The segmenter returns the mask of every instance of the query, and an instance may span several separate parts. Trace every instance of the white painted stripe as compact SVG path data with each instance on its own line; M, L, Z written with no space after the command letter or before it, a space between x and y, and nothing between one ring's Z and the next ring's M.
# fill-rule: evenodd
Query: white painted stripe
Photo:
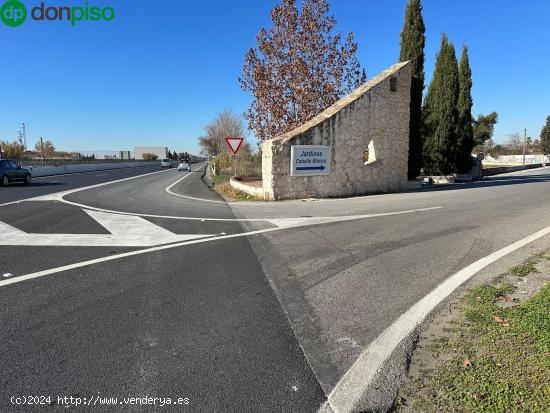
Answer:
M119 168L115 168L99 170L92 171L74 172L59 174L46 175L42 176L33 177L33 180L40 179L46 179L54 177L70 175L92 174L103 171L112 172L118 172L118 171L126 173L133 169L140 168L150 167L155 165L138 165L140 166L135 166Z
M342 220L346 220L350 217L343 216L345 217L319 217L321 218L313 217L309 218L305 217L297 218L285 218L267 219L266 221L274 225L282 228L285 227L292 227L298 225L302 225L307 223L311 225L318 223L325 223L336 222Z
M218 234L175 234L140 217L135 216L117 215L94 211L84 211L110 232L109 234L29 234L0 221L0 245L13 246L65 246L80 247L103 246L108 247L148 247L209 237L217 235Z
M115 214L137 216L153 218L162 218L178 220L182 220L199 221L203 222L208 221L233 222L272 222L275 226L279 221L282 225L286 225L293 220L298 223L308 220L307 222L323 221L322 223L339 220L338 221L368 218L375 216L382 216L406 213L427 211L444 208L439 206L387 213L346 216L331 217L293 218L245 218L241 219L235 218L216 218L194 217L176 216L136 213L101 208L62 199L60 201L67 204L87 209Z
M96 184L84 187L75 188L70 190L59 192L54 194L50 194L34 198L34 199L39 200L49 200L53 199L58 200L62 200L63 197L67 195L101 187L118 183L124 182L141 178L148 176L162 173L171 171L169 170L161 170L154 172L143 174L106 182Z
M264 218L246 219L224 218L215 218L193 217L180 216L160 215L155 214L135 213L123 211L100 208L89 205L66 200L67 199L62 199L59 201L69 205L77 206L84 209L99 211L115 214L135 216L154 218L165 218L170 219L179 220L202 221L200 222L209 221L234 222L238 222L242 221L247 222L263 222L267 220Z
M18 235L14 234L8 234L0 237L0 245L29 247L30 246L57 247L65 246L70 247L150 247L210 237L214 235L204 234L187 234L166 236L162 237L150 234L121 234L117 235L103 234L22 234Z
M203 202L218 203L222 203L222 204L226 203L225 201L217 200L211 200L207 199L188 196L176 193L172 191L172 188L179 183L189 176L192 173L189 173L184 176L180 178L173 183L167 187L165 189L166 192L174 196L187 199ZM200 166L198 170L203 169Z
M12 279L0 281L0 287L5 286L62 272L118 259L140 255L170 249L190 245L249 236L278 231L290 228L291 227L280 227L253 231L244 233L225 235L202 239L180 242L172 244L153 247L140 250L108 256L100 258L59 267L19 276ZM367 215L351 219L362 219L420 212L433 211L441 208L439 207L378 214ZM297 225L292 228L320 225L322 222L312 224L306 223Z
M137 175L130 177L120 179L101 183L89 186L76 188L71 190L63 191L45 195L34 197L27 198L23 199L2 204L0 204L0 207L15 204L26 201L51 201L53 200L60 201L64 195L66 195L111 184L117 183L140 178L151 175L166 172L168 171L166 170L159 171Z
M21 234L25 234L23 231L8 224L1 221L0 222L0 236L14 235Z
M550 226L549 226L491 254L471 264L453 275L415 304L409 310L403 314L389 327L368 346L337 384L328 397L328 402L335 413L344 413L351 412L359 401L365 390L370 386L386 360L390 357L395 348L415 330L435 308L461 285L484 268L501 258L519 249L540 238L550 234Z
M175 234L138 216L121 215L89 210L84 210L86 213L100 224L112 234L117 235L123 235L148 236L161 238L169 238L174 236Z

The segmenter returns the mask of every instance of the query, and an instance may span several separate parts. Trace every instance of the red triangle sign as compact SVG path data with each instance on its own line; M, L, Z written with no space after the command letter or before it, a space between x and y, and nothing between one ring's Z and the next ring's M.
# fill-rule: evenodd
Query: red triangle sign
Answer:
M226 141L233 155L236 155L241 146L243 142L243 138L226 138Z

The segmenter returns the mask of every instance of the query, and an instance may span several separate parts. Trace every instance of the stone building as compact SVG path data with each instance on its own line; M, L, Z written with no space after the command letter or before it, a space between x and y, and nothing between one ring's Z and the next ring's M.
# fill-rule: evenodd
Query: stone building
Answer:
M283 135L262 143L262 181L263 194L266 199L277 200L296 198L306 198L341 197L373 193L402 191L407 189L407 171L409 134L411 65L407 62L395 64L346 96L305 124ZM291 147L297 145L322 145L326 148L328 163L327 168L318 168L326 174L307 176L296 176L292 174Z

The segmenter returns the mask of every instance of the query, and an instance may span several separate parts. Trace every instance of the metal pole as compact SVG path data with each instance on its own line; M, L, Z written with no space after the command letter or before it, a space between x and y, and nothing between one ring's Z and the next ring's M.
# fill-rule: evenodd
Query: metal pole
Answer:
M525 166L525 149L527 145L527 129L524 129L523 132L523 166Z
M27 137L26 128L27 124L24 122L22 123L23 137L23 144L25 148L25 151L28 150L27 143Z

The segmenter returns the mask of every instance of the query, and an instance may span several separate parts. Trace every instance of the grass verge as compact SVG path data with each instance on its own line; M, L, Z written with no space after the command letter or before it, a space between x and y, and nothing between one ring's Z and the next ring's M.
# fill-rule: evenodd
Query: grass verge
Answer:
M229 181L225 181L227 182L214 183L214 190L227 201L231 202L234 201L260 201L264 200L259 198L237 190L230 185Z
M502 281L481 286L470 291L462 301L462 317L445 324L443 336L432 340L428 351L437 359L432 369L423 370L420 376L406 384L396 402L394 412L511 412L550 413L550 286L548 282L535 294L521 303L512 303L512 297L518 288L507 282ZM509 271L514 277L522 277L538 271L535 264L547 257L538 255Z

